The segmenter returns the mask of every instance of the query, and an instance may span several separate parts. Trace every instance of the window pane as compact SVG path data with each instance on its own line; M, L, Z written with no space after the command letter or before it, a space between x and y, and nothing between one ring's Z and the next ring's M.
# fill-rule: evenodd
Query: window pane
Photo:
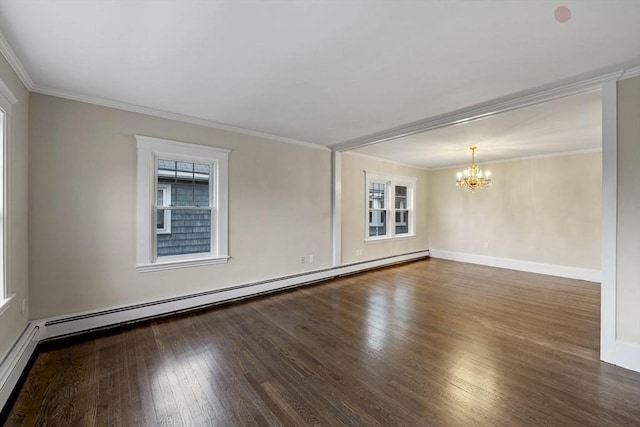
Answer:
M370 211L369 232L369 236L377 236L386 235L386 222L387 224L386 215L387 211L381 210L376 211Z
M395 189L395 208L398 209L407 209L407 200L408 188L405 186L396 186Z
M369 209L384 209L386 205L385 204L385 200L386 184L380 183L371 182L369 190Z
M170 215L170 211L158 209L157 212L157 231L166 233L170 232L170 228L171 227L167 228ZM165 185L158 186L157 195L156 206L159 207L164 206L168 206L170 201L169 196L169 187Z
M171 234L157 234L157 257L176 255L201 253L210 252L211 230L211 213L210 209L195 210L175 209L171 211ZM158 209L158 218L160 218L160 212L164 217L164 210Z
M409 221L408 223L409 212L405 210L401 211L396 211L395 216L395 234L405 234L409 233Z
M165 160L159 159L157 166L158 185L167 184L171 184L171 206L210 207L209 193L210 195L210 165L204 164Z
M165 222L165 210L161 209L157 209L157 230L165 230L166 225Z

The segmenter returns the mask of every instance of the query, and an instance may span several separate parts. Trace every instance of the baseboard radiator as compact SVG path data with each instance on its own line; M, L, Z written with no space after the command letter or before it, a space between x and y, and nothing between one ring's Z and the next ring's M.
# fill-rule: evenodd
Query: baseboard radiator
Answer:
M426 258L430 256L430 251L426 249L417 251L291 275L216 289L208 291L141 303L32 321L27 326L4 359L0 363L0 408L4 409L39 343L79 334L84 334L158 317L194 310L311 284L342 276L377 268Z

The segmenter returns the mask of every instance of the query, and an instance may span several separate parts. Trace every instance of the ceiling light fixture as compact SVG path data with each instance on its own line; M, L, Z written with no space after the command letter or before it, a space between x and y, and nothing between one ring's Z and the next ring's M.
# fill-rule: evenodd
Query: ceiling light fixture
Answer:
M472 163L463 171L457 173L456 186L464 189L468 191L472 191L490 186L491 184L491 172L487 170L484 174L479 166L475 164L475 154L476 146L468 147L472 152Z

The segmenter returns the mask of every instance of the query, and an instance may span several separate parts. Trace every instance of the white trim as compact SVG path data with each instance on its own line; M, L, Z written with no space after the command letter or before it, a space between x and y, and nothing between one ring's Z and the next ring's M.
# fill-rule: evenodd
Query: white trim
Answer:
M227 256L222 257L211 257L180 259L175 259L167 261L157 261L153 263L136 265L136 270L140 273L174 269L210 265L226 263L231 258ZM169 257L163 257L164 259Z
M616 340L614 346L614 351L615 355L613 364L628 369L638 372L640 372L640 344L632 343L619 340Z
M173 178L190 179L194 179L198 181L209 181L209 173L197 173L178 171L158 170L158 176L165 178Z
M0 317L10 306L11 301L15 296L15 294L12 294L3 299L0 299Z
M166 139L142 135L135 135L137 142L145 147L150 149L152 148L159 152L167 152L171 153L175 151L180 155L195 157L208 157L217 154L228 154L232 150L216 147L187 142Z
M10 228L8 227L10 214L8 207L9 170L10 166L9 161L9 143L11 136L11 132L10 119L12 111L12 106L18 100L0 78L0 132L3 132L0 136L0 300L4 300L0 306L1 314L8 308L8 295L12 294L10 278L9 264L8 260L9 256ZM1 309L2 305L6 308Z
M521 260L495 257L466 253L435 249L430 250L432 258L437 258L468 263L534 273L568 278L593 282L600 282L601 274L600 270L589 269L536 262Z
M7 270L8 263L7 262L8 247L9 241L7 237L8 223L6 216L7 212L7 181L8 175L7 171L8 139L8 114L5 109L7 101L0 91L0 300L4 300L10 293ZM5 311L8 305L2 311L2 307L9 301L7 299L0 307L1 313Z
M621 75L618 80L622 80L638 76L640 76L640 65L636 67L631 68L624 70L624 71Z
M0 51L22 82L25 86L27 90L31 90L35 87L33 81L22 64L4 36L0 31Z
M43 327L33 322L29 322L26 326L24 330L16 340L9 351L7 355L0 363L0 410L2 410L10 397L29 361L38 343L43 338Z
M332 145L331 149L338 151L345 151L376 144L452 125L456 125L494 116L501 113L557 99L590 91L599 88L603 82L620 78L626 70L622 68L611 72L578 76L564 81L520 92L440 115L435 116L376 133L357 138Z
M342 173L342 153L334 151L332 154L332 266L335 267L341 265L342 261L341 251L342 241L341 224L342 226L342 189L341 185Z
M602 84L602 143L603 147L602 164L602 197L601 264L602 274L601 297L601 305L600 360L615 364L616 356L615 348L617 315L616 311L617 253L617 99L617 83L614 79Z
M417 178L413 177L409 177L386 175L369 172L365 170L365 207L364 230L364 243L395 240L415 237L415 202L417 183ZM384 208L376 208L376 210L387 212L386 235L369 236L369 215L371 211L369 207L369 191L371 183L379 183L385 185L385 204ZM395 229L395 215L396 211L395 204L395 186L402 186L407 187L407 209L409 218L408 233L396 234Z
M141 272L223 263L228 261L228 161L230 150L214 147L188 143L140 135L136 135L138 155L137 164L137 252L136 269ZM208 163L211 169L210 206L202 209L211 209L211 253L185 256L155 258L155 248L157 236L156 229L156 210L155 205L157 186L155 162L158 157L173 159Z
M291 144L324 151L332 151L328 147L321 145L256 131L218 123L211 120L164 111L155 109L92 96L83 95L72 92L38 86L31 88L32 92L86 103L121 110L192 124L224 131L232 132L244 135L261 138L284 143Z

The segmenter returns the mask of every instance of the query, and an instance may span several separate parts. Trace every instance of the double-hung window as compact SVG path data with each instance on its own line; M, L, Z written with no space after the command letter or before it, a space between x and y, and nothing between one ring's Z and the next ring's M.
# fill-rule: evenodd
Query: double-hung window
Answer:
M416 178L396 177L365 172L366 180L366 203L365 240L368 241L415 236L415 215L414 211Z
M228 256L228 150L199 145L142 136L136 136L138 149L138 217L137 268L140 272L227 262Z

